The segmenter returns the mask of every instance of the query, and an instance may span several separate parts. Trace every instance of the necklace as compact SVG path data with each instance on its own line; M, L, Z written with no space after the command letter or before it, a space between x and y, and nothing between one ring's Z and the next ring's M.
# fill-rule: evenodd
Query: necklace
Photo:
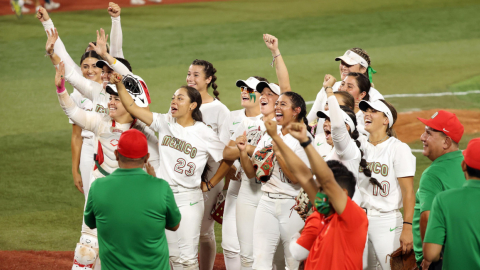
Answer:
M383 141L387 138L388 138L388 135L385 136L385 137L380 140L372 142L373 141L368 140L369 143L375 144Z

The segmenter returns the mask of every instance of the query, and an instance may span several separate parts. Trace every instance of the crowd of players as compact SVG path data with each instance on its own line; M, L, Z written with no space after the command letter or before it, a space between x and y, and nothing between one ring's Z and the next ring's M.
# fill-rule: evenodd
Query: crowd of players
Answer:
M76 186L90 203L89 190L96 179L110 175L119 167L117 147L121 134L131 129L139 130L147 137L149 158L145 171L168 182L181 216L180 226L167 226L165 233L168 241L169 261L171 269L212 269L216 253L213 216L217 214L217 197L224 197L222 233L222 246L227 269L391 269L389 255L399 248L405 256L414 256L419 267L437 269L445 258L445 265L459 266L447 255L448 245L444 245L446 225L441 223L440 209L430 215L431 208L439 208L435 196L442 191L462 187L468 179L480 176L476 150L465 151L465 159L457 146L463 134L463 127L454 114L441 110L429 119L418 119L425 124L425 132L419 135L424 145L423 154L435 162L422 176L419 189L415 195L413 180L416 168L416 160L409 146L396 138L394 127L398 112L373 86L371 60L367 52L359 48L353 48L334 60L339 62L340 76L326 75L311 111L307 113L305 99L291 89L289 75L278 46L278 38L268 34L263 35L263 41L272 54L278 85L259 75L236 81L243 109L230 112L220 100L216 82L216 70L209 61L195 59L188 68L186 84L174 92L168 113L156 113L149 111L150 93L156 95L123 57L119 6L111 2L108 8L112 21L109 48L104 30L97 31L97 41L89 44L78 65L69 56L47 12L41 7L37 15L48 35L46 51L57 71L55 82L60 103L72 124L72 167ZM103 268L112 269L161 269L165 266L140 265L134 256L147 256L135 252L133 244L109 251L104 242L109 226L85 220L80 241L76 248L73 269ZM69 96L65 90L65 80L75 88ZM91 205L87 205L85 217L93 215ZM468 266L478 265L478 261L466 259ZM214 98L208 91L212 87Z

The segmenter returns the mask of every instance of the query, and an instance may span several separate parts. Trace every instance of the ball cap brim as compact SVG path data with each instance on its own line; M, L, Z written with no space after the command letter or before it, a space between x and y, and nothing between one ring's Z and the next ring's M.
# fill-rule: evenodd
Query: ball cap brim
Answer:
M480 170L480 138L471 139L467 146L467 148L463 151L464 159L465 163L470 167L475 169Z
M371 108L377 111L383 112L387 117L389 120L389 127L391 128L394 123L394 121L392 113L386 104L384 103L380 100L376 100L372 102L371 102L363 100L359 102L359 106L360 110L366 112L368 108Z
M359 64L364 67L367 68L369 66L367 61L359 55L356 53L350 50L347 50L343 56L338 56L340 57L335 58L335 61L339 61L341 60L345 62L346 64L351 65Z
M236 82L236 86L239 87L245 87L245 86L256 91L256 88L258 84L260 81L254 77L251 77L246 80L239 80Z
M352 132L357 129L356 128L356 127L350 116L348 116L348 114L342 110L342 114L344 122L349 125L350 128ZM322 118L327 118L331 119L329 111L318 111L317 113L317 117Z
M122 133L118 142L117 150L122 156L133 159L142 158L148 154L148 145L146 136L141 132L136 129L131 129Z
M112 66L108 64L109 63L103 60L98 60L96 63L96 67L103 69L103 68L105 65L109 67L109 68L113 70L113 67Z
M281 93L280 87L277 84L273 83L269 83L262 81L258 83L256 87L257 92L262 93L265 88L268 88L277 95L280 95Z
M459 143L463 135L464 131L464 126L460 122L454 113L449 112L444 110L440 110L431 116L433 117L428 119L424 119L419 117L417 119L427 126L433 129L441 132L448 136L457 143Z

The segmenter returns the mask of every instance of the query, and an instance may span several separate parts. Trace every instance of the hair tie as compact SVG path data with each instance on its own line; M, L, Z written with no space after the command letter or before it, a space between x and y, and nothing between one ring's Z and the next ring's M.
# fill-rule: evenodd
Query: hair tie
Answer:
M370 66L369 65L367 69L368 71L368 76L371 83L373 83L372 76L372 75L377 73L377 71L376 71Z

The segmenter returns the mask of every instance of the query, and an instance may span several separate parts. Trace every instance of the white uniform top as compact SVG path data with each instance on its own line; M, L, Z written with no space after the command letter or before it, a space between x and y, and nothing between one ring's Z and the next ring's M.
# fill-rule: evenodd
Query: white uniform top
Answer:
M199 189L201 184L201 176L207 163L209 157L218 162L223 159L223 152L225 145L219 138L216 133L202 122L197 122L192 126L184 127L176 123L176 119L169 114L165 114L153 113L153 121L150 127L155 131L159 133L159 149L161 160L159 169L156 176L165 180L173 187L180 187L188 189Z
M301 187L299 183L293 184L283 173L277 160L275 158L274 166L272 174L270 178L266 183L262 183L262 187L261 190L265 192L280 194L296 197L300 191ZM299 158L310 168L310 164L306 153L303 147L301 146L299 141L289 134L283 135L281 131L281 126L277 126L277 132L286 145L290 147ZM255 153L265 147L272 145L272 138L266 132L258 144L254 152ZM307 134L311 139L311 136L308 132Z
M242 110L238 110L232 111L230 113L230 127L229 125L230 136L232 136L235 132L237 128L244 118L246 118L245 109L240 109Z
M347 167L348 170L351 171L357 180L359 176L359 166L361 159L361 153L355 142L351 137L346 127L344 120L342 111L335 96L328 97L329 107L329 112L331 120L331 133L334 146L331 152L327 156L324 160L337 160ZM361 202L361 195L358 189L358 183L355 189L355 193L353 199L359 206Z
M372 173L372 177L377 179L382 186L384 191L370 183L368 178L362 173L359 174L359 180L358 184L363 198L363 203L359 206L369 209L375 209L382 212L387 212L399 209L403 207L402 192L397 178L404 177L410 177L415 175L416 165L416 159L408 145L393 137L375 146L371 144L367 141L367 137L361 136L359 140L367 162L368 166Z
M71 98L77 106L81 109L85 111L92 111L93 109L92 101L86 98L82 95L75 89L74 90L70 96ZM86 139L92 139L94 135L92 132L84 129L82 129L81 136ZM74 124L74 123L70 118L69 121L70 124Z
M124 131L134 128L140 131L146 135L148 143L150 156L149 160L154 168L158 168L159 153L158 152L158 140L153 131L140 121L134 121L133 123L121 124L117 123L108 116L93 112L87 112L77 107L73 101L68 95L66 91L58 94L60 104L68 117L73 120L74 123L82 128L93 132L94 136L94 145L97 156L96 160L104 171L111 173L118 168L118 163L114 154L117 147L120 136ZM92 175L95 179L106 176L95 166Z
M237 125L237 128L234 133L229 140L235 141L238 137L243 135L246 131L247 143L253 146L257 146L258 143L266 130L263 120L263 115L261 114L255 117L246 117L242 120L240 124ZM255 181L259 184L261 183L254 178L256 177L250 178L247 177L242 168L241 175L242 181Z

